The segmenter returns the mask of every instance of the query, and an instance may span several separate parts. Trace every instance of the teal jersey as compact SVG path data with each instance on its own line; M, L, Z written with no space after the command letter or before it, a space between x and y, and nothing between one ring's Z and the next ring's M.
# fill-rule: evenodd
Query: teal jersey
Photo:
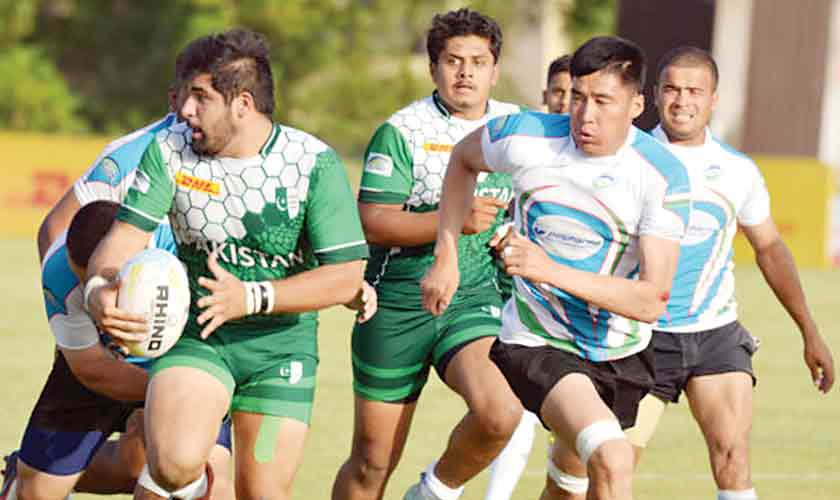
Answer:
M175 124L158 132L142 157L135 179L117 218L146 231L154 230L168 216L177 242L179 258L186 264L193 300L187 329L198 329L195 319L200 312L194 303L209 292L196 282L200 276L213 277L207 268L208 254L217 250L220 265L239 279L245 281L279 280L322 265L367 258L368 252L352 193L343 165L335 152L317 138L286 126L275 125L268 140L258 155L243 159L237 159L197 155L191 148L191 130L184 124ZM253 315L226 323L218 330L236 335L264 335L282 332L304 321L315 323L315 313L289 314ZM316 353L315 334L285 335L277 335L277 342L288 345L287 352Z
M446 169L453 146L471 132L483 125L491 118L518 112L522 109L517 105L490 100L484 117L479 120L465 120L451 116L436 94L415 102L397 112L378 128L367 147L359 197L359 202L381 204L396 204L411 212L425 212L437 210ZM433 243L409 248L372 246L366 279L378 288L382 302L398 302L403 305L420 306L419 282L433 261ZM491 228L480 234L459 237L459 261L461 282L456 299L490 287L498 287L496 267L488 243L495 229L503 218L503 210ZM475 195L493 197L508 203L512 195L511 179L508 174L491 174L482 173L479 177Z

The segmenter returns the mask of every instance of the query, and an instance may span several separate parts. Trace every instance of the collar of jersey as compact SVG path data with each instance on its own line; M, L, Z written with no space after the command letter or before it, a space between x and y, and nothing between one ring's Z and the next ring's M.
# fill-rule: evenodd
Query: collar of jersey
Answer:
M606 166L617 166L628 150L630 150L638 132L637 128L631 125L624 143L614 155L606 156L589 156L580 151L575 142L572 134L568 134L570 139L567 148L568 155L574 162L579 163Z
M663 143L675 148L680 148L690 150L698 147L699 146L686 146L671 144L660 122L650 133L658 140ZM714 139L710 129L707 125L704 130L705 135L704 138L704 143L699 147L704 148L708 147L714 144Z
M452 116L448 109L446 107L444 103L437 90L434 90L432 96L432 100L435 106L442 115L446 118L451 120L455 120L465 122L471 122L471 120L466 120ZM485 114L480 120L485 119L490 111L490 106L491 100L488 100L486 107Z

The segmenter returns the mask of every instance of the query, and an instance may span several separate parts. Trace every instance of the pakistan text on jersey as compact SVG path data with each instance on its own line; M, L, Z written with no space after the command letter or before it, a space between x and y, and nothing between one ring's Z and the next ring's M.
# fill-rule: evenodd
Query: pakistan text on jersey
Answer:
M259 250L229 242L218 243L201 238L189 243L209 256L214 251L223 262L246 268L251 268L257 266L267 269L274 269L280 266L288 270L297 265L303 265L304 261L303 251L299 249L284 256L267 254Z

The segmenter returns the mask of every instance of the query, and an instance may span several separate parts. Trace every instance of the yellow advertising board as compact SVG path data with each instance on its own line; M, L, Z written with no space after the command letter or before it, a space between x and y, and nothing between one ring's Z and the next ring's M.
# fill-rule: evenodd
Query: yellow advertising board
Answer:
M73 181L86 171L109 140L104 137L83 136L79 137L5 132L0 132L0 148L4 161L0 171L0 238L34 238L41 222L48 211L72 185Z
M764 176L770 195L772 216L784 240L789 247L799 267L826 268L831 265L831 249L832 219L835 185L832 168L812 158L772 156L753 156ZM754 264L754 253L743 234L738 234L734 240L735 262L741 264Z

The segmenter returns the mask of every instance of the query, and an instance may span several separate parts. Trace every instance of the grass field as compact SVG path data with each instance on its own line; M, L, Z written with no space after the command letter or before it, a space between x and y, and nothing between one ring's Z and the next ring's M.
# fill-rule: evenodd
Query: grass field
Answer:
M762 500L827 500L840 498L840 407L836 393L821 397L814 391L802 361L799 335L754 269L737 270L743 323L764 341L755 361L759 382L756 391L756 415L753 433L753 467L756 486ZM5 453L17 447L28 416L51 364L53 343L44 318L34 243L0 240L0 336L0 372L0 451ZM323 314L320 335L321 360L313 423L303 464L296 481L295 499L327 499L334 474L349 451L352 423L352 397L349 346L351 315L335 308ZM707 500L716 497L703 443L685 404L670 407L644 459L635 483L637 499ZM449 430L464 412L464 405L435 380L424 392L402 463L395 473L385 498L398 500L408 485L416 481L418 472L441 451ZM818 321L836 353L840 349L836 324L840 323L840 272L803 272L803 281ZM545 439L539 438L514 498L536 499L544 481ZM483 499L485 475L468 485L464 500Z

